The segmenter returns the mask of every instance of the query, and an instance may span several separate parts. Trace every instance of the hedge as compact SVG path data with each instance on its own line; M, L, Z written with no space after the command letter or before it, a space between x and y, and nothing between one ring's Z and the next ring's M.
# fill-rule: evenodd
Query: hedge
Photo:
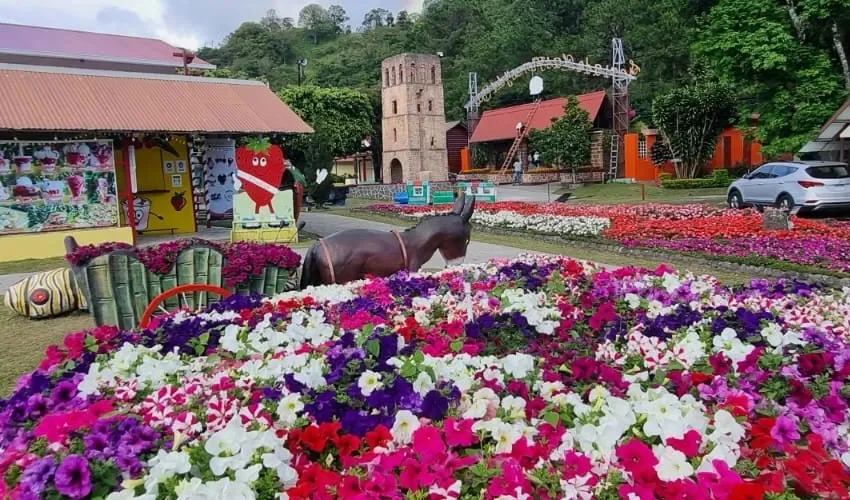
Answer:
M722 169L713 171L712 177L692 179L674 179L668 174L662 174L661 179L661 183L664 188L671 189L692 189L728 187L732 181L727 170Z

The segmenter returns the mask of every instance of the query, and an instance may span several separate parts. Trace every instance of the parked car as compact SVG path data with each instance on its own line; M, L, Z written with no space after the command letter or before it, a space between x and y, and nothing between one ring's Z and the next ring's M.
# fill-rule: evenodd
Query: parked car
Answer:
M812 161L799 161L797 162L773 162L765 164L742 178L733 182L727 190L727 201L730 208L757 207L773 206L791 211L796 208L801 212L820 212L830 210L850 209L850 169L845 163Z

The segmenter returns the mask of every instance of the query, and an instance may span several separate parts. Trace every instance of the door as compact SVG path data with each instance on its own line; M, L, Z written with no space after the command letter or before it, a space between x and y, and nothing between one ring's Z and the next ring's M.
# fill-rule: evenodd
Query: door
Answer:
M390 166L390 180L392 184L400 184L404 182L403 173L403 169L401 163L398 159L392 159Z
M750 174L748 178L741 182L740 186L744 200L749 203L756 202L765 202L767 183L772 175L773 165L764 165Z
M728 168L732 166L732 137L728 136L724 136L722 144L723 144L723 167Z

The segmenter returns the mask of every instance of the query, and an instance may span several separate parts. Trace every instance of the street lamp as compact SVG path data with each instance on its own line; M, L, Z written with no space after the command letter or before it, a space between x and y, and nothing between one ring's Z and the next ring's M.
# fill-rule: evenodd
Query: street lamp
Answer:
M307 65L308 61L304 58L302 58L297 61L298 71L298 83L299 87L301 85L304 74L304 69Z

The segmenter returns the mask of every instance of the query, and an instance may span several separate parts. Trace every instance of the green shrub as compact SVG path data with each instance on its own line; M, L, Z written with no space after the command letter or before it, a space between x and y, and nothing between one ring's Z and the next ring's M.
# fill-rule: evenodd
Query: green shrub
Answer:
M711 177L692 179L673 179L669 177L665 178L662 174L661 183L664 188L671 189L692 189L715 188L728 187L732 181L727 170L715 170Z

